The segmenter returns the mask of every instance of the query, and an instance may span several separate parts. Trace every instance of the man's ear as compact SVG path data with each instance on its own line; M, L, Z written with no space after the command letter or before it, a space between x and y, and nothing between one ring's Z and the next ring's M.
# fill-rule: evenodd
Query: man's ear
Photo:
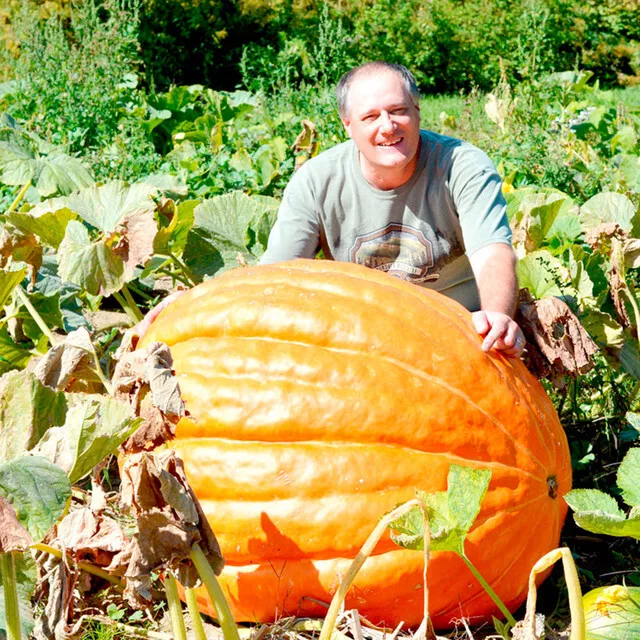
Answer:
M343 118L341 120L346 132L349 137L350 138L351 138L351 134L350 125L351 124L350 120Z

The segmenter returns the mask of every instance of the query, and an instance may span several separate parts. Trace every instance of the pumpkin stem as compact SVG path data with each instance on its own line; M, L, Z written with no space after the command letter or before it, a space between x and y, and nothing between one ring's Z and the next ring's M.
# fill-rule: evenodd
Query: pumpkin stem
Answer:
M164 582L174 640L187 640L185 627L181 604L179 598L176 579L171 572L167 572Z

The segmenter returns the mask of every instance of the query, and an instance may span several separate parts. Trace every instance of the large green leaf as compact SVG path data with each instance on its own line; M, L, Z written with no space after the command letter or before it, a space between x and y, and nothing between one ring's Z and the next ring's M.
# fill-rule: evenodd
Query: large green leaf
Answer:
M195 272L204 275L210 275L219 269L238 266L237 258L238 254L249 263L254 263L264 249L259 244L254 251L256 232L253 226L261 227L263 217L277 208L278 202L274 199L262 197L252 197L237 191L206 200L194 209L194 224L188 238L184 254L184 260ZM204 256L211 257L213 264L209 268L203 260Z
M546 250L541 250L530 253L517 262L517 274L519 287L529 289L534 298L539 299L549 296L562 296L564 287L560 288L566 281L568 273L563 264Z
M69 197L68 202L69 208L78 214L81 218L94 227L104 232L109 233L113 232L119 223L128 215L153 212L156 206L152 198L157 192L156 188L151 185L143 183L134 184L130 186L121 181L115 181L99 186L95 186L78 192Z
M102 294L107 296L122 288L124 272L124 264L122 259L114 254L110 246L103 240L92 242L87 229L81 222L72 220L68 223L65 236L59 248L59 254L60 258L58 272L62 279L77 285L84 289L92 295Z
M34 233L42 243L52 247L58 248L64 237L67 224L70 220L76 219L77 215L67 207L67 198L55 198L44 201L29 211L17 211L9 214L8 219L12 224L25 233Z
M50 427L64 424L66 409L65 395L42 385L32 373L24 371L7 373L0 395L0 462L7 462L25 453L35 445Z
M116 451L119 445L127 439L140 424L142 420L136 417L132 408L127 404L106 396L82 394L67 394L69 405L64 425L49 429L32 452L53 461L67 472L73 484L89 473L102 460Z
M616 585L595 588L583 596L583 602L585 622L585 640L635 640L640 637L640 587Z
M418 491L418 497L424 504L428 514L431 536L431 549L435 551L451 551L464 556L464 540L479 512L491 478L491 471L487 469L473 469L452 464L449 471L447 491L428 494ZM421 509L416 508L390 525L392 538L400 546L413 549L424 549L423 534L424 522Z
M593 489L577 489L565 494L565 500L574 511L574 518L577 524L583 528L594 533L616 536L629 536L640 540L640 509L633 508L627 518L619 507L615 499L603 492Z
M57 193L65 195L77 189L89 186L94 182L87 169L81 161L62 152L34 136L10 127L2 127L0 131L0 182L10 185L24 185L30 181L44 198Z
M617 477L617 481L618 485L622 491L622 499L630 506L635 507L640 506L640 448L636 447L629 450L625 456L618 470Z
M35 541L41 540L61 516L71 495L71 482L64 471L44 458L32 456L24 456L0 465L0 494L10 502L16 511L19 522L27 529Z
M636 208L629 198L622 194L610 192L604 192L594 196L584 203L580 209L580 221L585 231L591 230L604 223L615 223L619 225L621 229L630 232L632 228L634 217L636 213Z

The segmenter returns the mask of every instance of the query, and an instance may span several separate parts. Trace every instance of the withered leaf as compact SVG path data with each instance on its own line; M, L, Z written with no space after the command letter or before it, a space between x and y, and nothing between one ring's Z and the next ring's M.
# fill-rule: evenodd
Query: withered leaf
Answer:
M13 507L4 497L0 496L0 553L5 553L13 551L23 551L29 547L34 542L31 536L27 530L19 521L16 513Z
M121 235L118 243L114 248L114 253L122 258L124 262L124 276L125 282L133 279L136 266L144 266L154 254L154 241L158 228L153 211L146 209L137 209L127 213L118 225L116 231Z
M23 233L16 228L9 224L5 224L0 233L0 268L3 268L12 262L23 262L27 264L30 272L31 283L34 284L39 270L42 265L43 253L43 248L40 244L36 236L32 233Z
M559 298L549 297L534 301L527 290L521 290L517 320L527 340L528 367L539 377L547 377L557 386L562 386L565 376L576 377L590 370L594 365L592 357L599 349L589 336L569 307Z
M173 363L168 346L163 343L156 342L143 349L128 352L123 354L117 364L112 381L115 397L129 403L144 421L142 425L124 445L125 451L132 452L151 449L172 438L175 432L175 425L181 417L187 414L181 397L177 380L171 368Z
M87 380L96 380L96 375L92 368L93 360L93 347L90 334L86 329L80 328L69 333L64 341L52 347L38 363L34 370L34 374L42 384L56 390L66 390L73 377Z
M219 573L224 565L219 546L202 510L186 479L182 462L171 449L156 454L140 453L128 456L122 468L122 503L137 517L138 531L134 536L130 562L125 575L129 583L127 594L135 600L136 592L146 599L150 598L149 572L170 568L176 572L181 583L187 587L195 586L198 580L197 572L190 559L190 553L194 544L198 543L209 560L215 572Z
M85 560L100 566L109 566L116 555L124 550L128 542L121 528L116 521L103 514L95 514L88 506L69 513L58 525L56 538L52 544L58 544L68 552L72 553L79 562Z

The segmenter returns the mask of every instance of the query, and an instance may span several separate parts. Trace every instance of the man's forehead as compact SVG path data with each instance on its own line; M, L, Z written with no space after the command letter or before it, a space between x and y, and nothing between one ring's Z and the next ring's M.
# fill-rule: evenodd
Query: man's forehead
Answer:
M392 71L384 69L382 70L363 70L353 79L349 88L348 99L349 107L360 110L381 100L387 99L413 102L402 76Z

